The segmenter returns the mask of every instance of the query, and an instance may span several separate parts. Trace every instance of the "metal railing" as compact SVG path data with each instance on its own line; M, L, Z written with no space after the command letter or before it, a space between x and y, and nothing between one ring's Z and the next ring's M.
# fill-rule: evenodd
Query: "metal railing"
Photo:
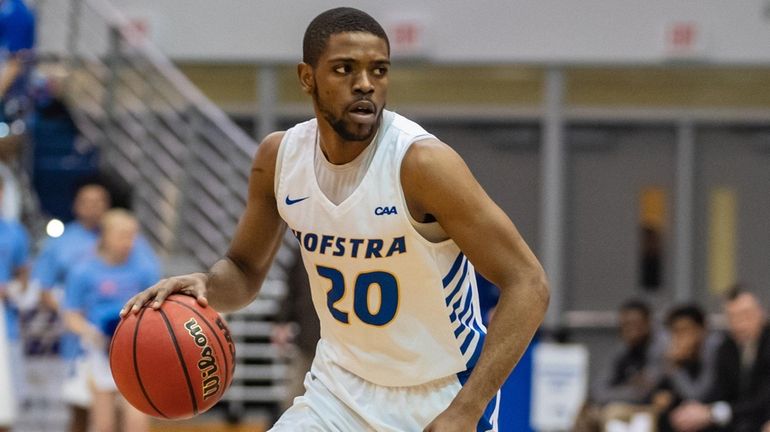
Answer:
M212 103L151 43L118 11L104 0L38 0L41 29L43 58L56 59L58 66L66 70L67 96L83 136L101 148L105 170L134 187L134 209L141 221L145 232L163 256L188 255L196 265L209 266L225 251L245 202L250 162L257 144Z

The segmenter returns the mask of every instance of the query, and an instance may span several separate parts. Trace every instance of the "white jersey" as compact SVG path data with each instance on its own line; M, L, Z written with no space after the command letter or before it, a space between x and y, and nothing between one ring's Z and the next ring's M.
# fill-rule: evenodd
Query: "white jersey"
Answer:
M403 157L412 143L432 136L415 123L393 112L385 111L374 156L368 171L355 191L337 206L328 200L319 187L315 175L313 158L318 125L315 119L297 125L285 133L281 146L277 169L276 198L280 215L285 220L299 242L305 267L309 276L313 301L320 320L322 338L318 349L334 363L370 382L385 386L406 386L417 385L464 371L473 367L481 351L486 331L481 321L474 269L452 240L432 244L418 233L410 221L400 181L400 169Z

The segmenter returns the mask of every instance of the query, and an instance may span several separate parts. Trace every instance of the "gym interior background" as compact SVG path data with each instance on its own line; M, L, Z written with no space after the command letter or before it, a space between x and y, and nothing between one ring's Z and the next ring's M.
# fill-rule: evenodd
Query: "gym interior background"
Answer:
M604 368L616 333L615 309L627 298L644 297L661 314L676 302L699 301L712 315L712 322L721 326L719 295L732 283L742 281L770 302L770 231L766 221L770 206L770 0L754 0L726 3L718 0L584 1L395 1L382 2L348 1L382 21L391 38L393 56L389 108L411 117L457 150L494 200L501 205L543 262L551 282L552 300L544 330L566 330L571 341L589 347L591 375ZM301 56L301 37L307 23L320 11L338 5L330 1L166 0L162 2L142 0L37 0L40 68L64 81L84 136L101 148L105 164L134 186L135 207L171 273L211 262L224 248L242 204L249 158L257 142L269 131L285 128L312 115L310 104L297 85L295 66ZM230 414L238 416L270 401L280 389L281 363L272 359L266 335L282 290L280 271L254 307L231 320L249 344L243 380L233 388Z

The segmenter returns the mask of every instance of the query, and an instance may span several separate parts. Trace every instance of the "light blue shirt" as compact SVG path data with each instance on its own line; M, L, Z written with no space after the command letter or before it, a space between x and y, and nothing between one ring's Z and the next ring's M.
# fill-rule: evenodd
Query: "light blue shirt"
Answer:
M98 256L93 256L78 263L67 278L63 306L63 310L80 312L92 324L110 337L119 319L119 311L128 299L156 282L159 275L154 269L143 262L129 259L124 263L115 265L109 264Z
M49 290L55 287L65 288L66 281L70 272L81 262L95 257L99 234L98 230L88 230L76 220L67 224L61 237L49 239L38 256L32 271L32 279L38 282L43 290ZM144 237L140 236L136 240L129 261L133 264L141 263L155 274L160 274L160 266L156 255ZM65 333L62 337L60 347L61 356L66 359L72 359L77 357L82 350L77 337L70 333Z
M22 225L17 222L8 221L0 219L0 285L2 289L6 289L9 282L13 280L15 273L26 265L29 257L29 240L27 232ZM7 336L9 340L18 340L20 337L18 311L16 307L6 299L5 301Z
M64 287L68 272L81 260L94 255L100 232L96 230L89 230L77 221L67 224L63 233L60 237L50 239L46 242L35 263L32 274L32 278L40 283L42 289L46 290L56 287ZM144 237L140 236L136 240L129 261L142 261L146 265L153 267L155 272L160 273L159 263L156 255L147 241Z

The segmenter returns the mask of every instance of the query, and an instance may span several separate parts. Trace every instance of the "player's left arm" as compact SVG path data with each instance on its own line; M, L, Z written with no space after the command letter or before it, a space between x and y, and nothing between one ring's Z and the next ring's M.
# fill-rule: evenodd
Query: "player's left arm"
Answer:
M460 156L443 142L433 139L416 142L408 151L402 164L401 179L406 199L411 213L419 222L435 218L482 275L500 288L500 297L495 314L489 325L488 334L480 357L469 379L446 411L439 416L426 430L472 430L487 406L519 360L542 321L549 301L549 293L545 275L542 267L509 218L491 199L478 183Z

